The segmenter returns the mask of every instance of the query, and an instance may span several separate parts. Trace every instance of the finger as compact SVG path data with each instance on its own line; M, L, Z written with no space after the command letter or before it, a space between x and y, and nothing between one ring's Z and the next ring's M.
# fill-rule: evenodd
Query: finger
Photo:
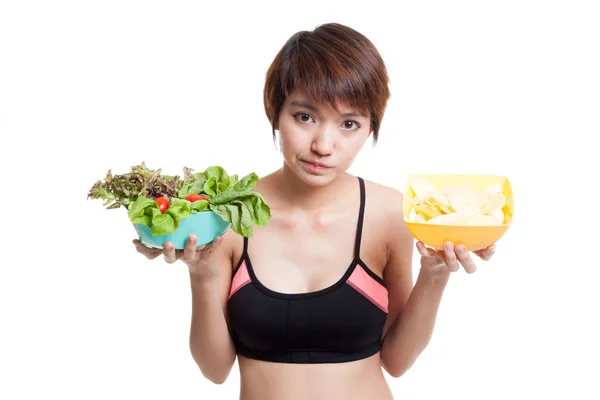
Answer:
M445 262L443 257L437 252L433 249L425 246L422 242L417 242L416 246L419 252L422 257L420 262L422 267L433 269L445 266Z
M424 267L434 270L435 269L447 268L445 258L439 255L434 255L436 256L430 256L422 257L421 262L421 266Z
M446 242L444 245L444 256L446 263L447 267L450 271L455 272L459 270L459 264L455 253L455 249L453 243L451 242Z
M187 242L184 248L183 255L183 260L187 263L192 263L194 260L196 256L196 249L197 237L194 235L189 235Z
M165 242L163 246L163 252L165 261L170 264L175 263L177 260L177 256L175 251L174 246L171 242Z
M496 245L491 245L484 249L478 250L474 252L477 256L485 261L487 261L491 259L494 254L496 249Z
M137 251L143 255L150 260L152 260L156 258L162 253L162 249L149 248L144 245L137 239L136 238L133 242L133 243Z
M464 268L466 272L470 274L475 272L477 268L475 262L474 262L465 246L461 244L456 246L456 254L460 263Z

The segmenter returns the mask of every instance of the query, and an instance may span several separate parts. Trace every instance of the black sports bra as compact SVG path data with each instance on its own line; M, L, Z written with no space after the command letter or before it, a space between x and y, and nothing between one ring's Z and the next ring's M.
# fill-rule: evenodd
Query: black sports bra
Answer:
M234 271L228 302L231 332L237 354L260 360L288 363L336 363L357 360L376 354L381 348L383 327L388 313L388 297L384 281L370 269L360 258L360 247L365 206L365 187L363 179L359 177L361 200L355 243L355 256L345 273L336 283L324 289L307 293L280 293L265 287L255 275L248 252L248 239L244 238L244 251Z

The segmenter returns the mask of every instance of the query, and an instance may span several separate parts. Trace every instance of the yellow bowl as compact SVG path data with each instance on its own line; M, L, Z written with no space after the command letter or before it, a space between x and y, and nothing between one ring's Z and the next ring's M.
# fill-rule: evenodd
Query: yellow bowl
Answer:
M433 248L441 250L445 242L450 241L455 245L464 244L470 252L485 248L497 242L507 231L512 221L514 209L512 188L507 177L496 175L466 174L414 174L408 178L403 195L403 206L404 220L414 238ZM503 209L505 216L504 225L454 225L434 224L408 221L408 215L412 206L412 201L414 194L410 186L411 181L415 178L423 178L438 190L448 186L456 186L467 183L471 185L477 190L481 190L490 185L500 184L507 201Z

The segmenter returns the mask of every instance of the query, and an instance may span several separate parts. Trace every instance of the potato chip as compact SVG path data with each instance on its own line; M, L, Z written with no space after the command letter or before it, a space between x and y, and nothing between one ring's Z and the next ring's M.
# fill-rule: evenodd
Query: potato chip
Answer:
M500 224L504 224L505 222L505 216L503 211L501 210L503 209L496 209L489 214L494 217Z
M507 203L507 198L504 194L500 184L493 184L479 191L467 183L456 186L449 186L438 189L423 178L417 177L410 181L410 187L414 195L410 202L412 206L407 217L409 222L418 222L432 224L488 226L504 224L506 218L503 210Z
M415 212L420 215L424 217L427 220L438 216L442 214L439 209L432 205L428 202L425 202L414 207Z
M444 214L433 218L426 221L426 223L433 224L459 225L464 224L467 219L465 215L457 213L447 213L449 214Z
M489 195L486 203L481 209L481 214L490 214L496 210L501 209L505 206L507 198L503 193L494 193Z
M447 196L438 191L432 192L432 197L428 201L442 212L446 214L456 212L451 206Z
M450 205L457 213L464 214L469 216L477 214L481 208L480 197L476 191L470 186L466 184L457 187L448 194Z
M477 214L467 218L465 222L463 223L466 225L498 225L500 224L497 219L490 215Z
M433 192L438 191L429 182L424 179L420 178L416 178L411 181L411 189L413 190L416 200L420 203L427 201L431 197Z
M409 211L408 220L411 222L415 222L424 223L427 221L421 214L417 214L414 207Z
M487 194L502 193L503 193L503 191L501 185L498 183L494 184L493 184L483 189L482 192Z

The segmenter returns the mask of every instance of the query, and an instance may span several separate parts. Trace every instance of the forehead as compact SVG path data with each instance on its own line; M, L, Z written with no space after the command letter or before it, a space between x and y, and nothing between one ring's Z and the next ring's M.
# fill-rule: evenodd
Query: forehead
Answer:
M312 109L317 112L330 113L349 114L347 113L360 114L356 116L366 117L365 112L353 107L349 102L343 99L338 99L335 104L331 104L323 99L316 99L310 95L306 90L300 89L296 89L286 100L285 105L289 107L302 107Z

